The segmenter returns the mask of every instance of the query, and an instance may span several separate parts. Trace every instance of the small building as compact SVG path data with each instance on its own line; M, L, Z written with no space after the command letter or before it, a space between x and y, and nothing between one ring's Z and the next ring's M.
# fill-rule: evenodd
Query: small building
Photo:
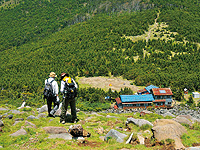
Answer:
M172 105L172 96L173 94L170 88L160 88L150 85L152 86L146 87L144 91L140 91L136 92L140 94L136 95L121 95L117 98L115 99L116 101L116 108L121 108L125 109L132 108L145 108L152 107L153 105L156 107L165 107L170 108ZM143 92L146 90L148 92ZM151 94L146 94L149 93ZM144 94L141 94L142 93Z
M188 92L187 88L184 88L184 94L188 94Z
M147 94L145 95L120 95L120 97L118 98L116 98L116 103L119 109L120 108L126 109L129 108L138 108L136 107L144 108L152 105L152 102L154 99L152 94Z
M192 92L193 99L194 98L200 98L200 94L197 92Z
M164 104L165 106L170 107L172 104L172 96L173 94L170 88L153 88L152 90L155 101L159 102L156 104L161 105L163 105L164 102L166 104Z
M139 90L138 89L137 94L141 95L139 94L151 94L152 93L152 89L155 88L159 88L159 87L152 85L150 85L141 90Z

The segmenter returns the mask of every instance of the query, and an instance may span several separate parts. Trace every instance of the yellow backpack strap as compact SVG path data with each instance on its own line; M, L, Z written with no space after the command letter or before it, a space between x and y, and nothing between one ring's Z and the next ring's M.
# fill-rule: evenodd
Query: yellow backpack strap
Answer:
M72 77L67 77L67 76L63 78L63 82L64 80L66 83L66 79L69 78L68 81L68 83L72 83L71 78Z

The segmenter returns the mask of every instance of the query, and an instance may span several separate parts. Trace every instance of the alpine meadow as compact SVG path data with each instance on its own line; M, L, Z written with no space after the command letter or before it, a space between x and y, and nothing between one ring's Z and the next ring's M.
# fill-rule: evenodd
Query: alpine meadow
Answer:
M24 102L31 108L23 108L29 115L34 110L46 104L43 99L44 82L48 77L50 72L55 72L58 77L56 79L60 88L60 77L61 73L66 72L75 80L79 87L76 99L77 103L77 107L80 111L80 119L85 120L85 114L88 118L93 115L83 113L91 111L101 112L111 108L116 98L123 94L131 95L137 92L127 88L121 88L121 90L114 90L83 85L79 81L79 79L92 77L113 78L118 78L130 81L130 85L136 86L140 89L149 85L155 85L161 88L170 88L173 93L173 99L182 106L187 106L195 111L200 108L200 102L199 98L194 101L192 96L192 92L200 92L200 0L0 0L0 58L1 62L0 69L0 107L17 108ZM18 142L20 150L23 147L20 141L30 141L28 136L16 138L12 141L7 140L8 134L15 130L18 126L12 127L13 122L9 121L4 133L0 131L0 138L9 141L0 142L1 145L9 149ZM200 144L200 138L199 133L200 125L198 121L194 126L190 127L186 126L189 134L184 134L182 139L184 147L191 146L195 143ZM106 119L106 114L100 114L104 116L96 116L95 121L84 124L84 128L97 125L98 120L103 122L104 129L110 126L122 125L123 121L118 122L116 118ZM30 135L39 136L40 146L34 145L29 149L50 149L45 142L46 135L39 135L45 131L36 131L32 128L27 130ZM151 114L144 118L152 121L166 117ZM116 148L123 148L120 144L116 144L112 139L104 145L107 149L109 144ZM48 118L47 120L36 121L36 126L39 128L48 121L47 125L51 125ZM77 149L68 140L69 149ZM189 92L187 99L184 94L185 87ZM116 116L123 120L130 115L122 116ZM137 119L142 117L138 114L134 114ZM59 124L53 120L53 125L59 126ZM109 121L116 121L111 125L106 122ZM62 95L59 91L59 96L62 102ZM138 126L134 130L141 131ZM89 130L93 135L97 132ZM53 145L56 141L48 141ZM136 147L136 149L142 149L145 147ZM148 129L151 130L147 125L144 130ZM96 144L102 149L101 144ZM94 136L92 140L97 140ZM111 98L106 99L107 95ZM63 149L62 145L58 148ZM131 148L130 144L127 148Z

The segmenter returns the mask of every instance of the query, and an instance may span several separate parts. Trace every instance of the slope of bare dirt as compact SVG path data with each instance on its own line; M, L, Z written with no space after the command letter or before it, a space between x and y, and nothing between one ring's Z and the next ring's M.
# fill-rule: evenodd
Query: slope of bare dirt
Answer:
M132 81L129 81L121 78L113 77L89 77L85 78L87 77L81 77L83 78L79 78L78 81L80 87L90 87L101 88L105 90L108 90L110 88L115 91L115 90L119 92L122 89L120 88L124 89L125 87L129 88L135 92L140 89L142 89L145 87L139 87L135 85L131 85Z

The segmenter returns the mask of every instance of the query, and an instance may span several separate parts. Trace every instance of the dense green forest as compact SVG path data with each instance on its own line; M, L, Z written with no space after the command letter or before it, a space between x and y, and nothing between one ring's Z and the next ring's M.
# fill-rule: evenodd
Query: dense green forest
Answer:
M33 103L35 98L40 102L45 80L51 71L55 72L59 75L63 72L68 72L73 77L80 76L123 76L124 78L134 80L134 84L144 86L148 84L153 84L162 87L171 87L174 93L175 98L182 100L181 93L185 87L191 91L200 90L200 51L199 47L200 39L200 4L198 0L171 0L167 1L153 0L111 0L107 1L93 0L77 0L69 1L59 0L11 1L1 1L0 2L0 38L1 76L0 80L1 92L1 99L23 99L28 98ZM160 35L155 35L156 39L149 39L131 40L126 36L136 36L144 34L148 29L150 25L154 24L156 17L159 24L163 22L169 25L164 29L158 28ZM81 95L82 88L78 99L85 102L97 100L100 102L108 93L104 92L100 92L96 95L92 94L93 93ZM120 93L113 92L116 98ZM163 39L165 35L169 38ZM88 88L84 91L91 91ZM97 88L93 91L100 91ZM173 32L178 34L169 34Z

